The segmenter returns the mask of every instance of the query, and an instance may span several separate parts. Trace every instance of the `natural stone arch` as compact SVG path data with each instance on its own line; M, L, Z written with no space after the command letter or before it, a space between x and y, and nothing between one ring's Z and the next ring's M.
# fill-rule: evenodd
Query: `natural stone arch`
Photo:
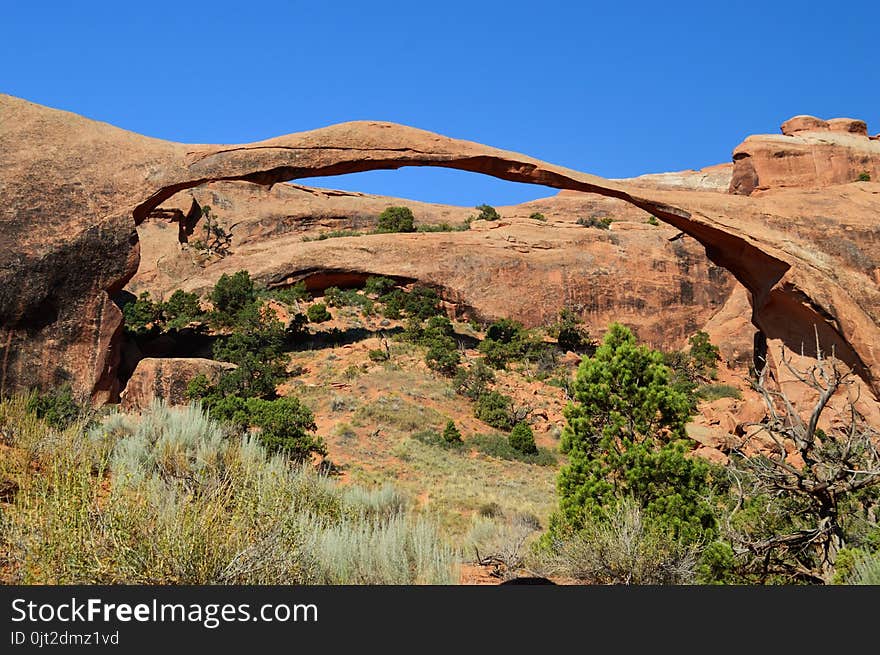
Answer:
M808 256L813 245L790 244L785 227L768 223L768 215L782 224L798 218L772 198L755 198L704 192L658 190L589 175L509 152L400 125L377 122L346 123L240 146L189 146L149 138L0 95L0 162L11 201L0 213L0 234L22 254L0 253L0 317L0 386L5 390L36 384L48 385L67 374L99 400L111 397L121 315L106 295L122 288L137 269L138 251L134 227L164 200L182 190L215 181L242 180L267 185L295 179L410 166L439 166L485 174L511 181L604 195L629 202L700 241L712 261L730 271L750 292L753 323L770 338L779 337L796 348L811 342L814 325L823 349L832 349L878 393L880 322L875 294L859 285L830 276ZM75 265L77 255L81 266L108 257L107 265L79 276L70 294L60 291L57 267ZM54 374L27 372L27 365L46 363L55 354L59 361ZM804 330L791 332L786 316L796 306ZM38 243L28 231L29 220L46 234ZM54 152L48 161L42 149Z

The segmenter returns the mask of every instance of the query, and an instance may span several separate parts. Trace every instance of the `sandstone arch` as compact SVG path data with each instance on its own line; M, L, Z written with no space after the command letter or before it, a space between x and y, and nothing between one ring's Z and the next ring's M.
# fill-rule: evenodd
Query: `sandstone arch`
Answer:
M403 126L378 122L351 122L250 144L226 146L192 146L153 139L7 96L0 96L0 182L7 202L0 210L0 230L5 248L0 253L0 390L49 385L67 377L99 401L113 398L120 314L107 296L122 288L138 267L138 246L134 226L163 201L183 189L214 181L241 180L267 185L294 179L409 166L439 166L481 173L509 180L614 197L636 205L698 240L711 260L729 270L750 292L753 323L771 338L778 338L796 349L812 343L815 324L823 350L832 348L859 374L877 396L880 391L880 294L869 267L880 269L880 260L855 269L828 243L829 231L813 229L816 206L838 218L836 230L874 230L869 215L880 210L879 185L845 185L820 198L800 188L754 198L704 192L663 190L599 178L520 155ZM789 320L795 307L800 326ZM793 227L801 231L797 240L791 239Z

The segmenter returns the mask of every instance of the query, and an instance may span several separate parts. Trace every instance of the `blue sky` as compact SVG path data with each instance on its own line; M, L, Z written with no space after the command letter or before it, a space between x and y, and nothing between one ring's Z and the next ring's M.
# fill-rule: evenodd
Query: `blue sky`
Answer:
M449 0L442 2L155 2L5 3L0 28L0 91L104 121L147 135L183 142L244 142L354 119L390 120L523 153L609 178L698 167L729 160L732 149L749 133L776 133L781 122L796 113L867 119L871 133L880 132L880 3L776 2L490 2ZM465 173L435 169L403 169L321 180L327 186L463 205L511 203L548 195L547 190Z

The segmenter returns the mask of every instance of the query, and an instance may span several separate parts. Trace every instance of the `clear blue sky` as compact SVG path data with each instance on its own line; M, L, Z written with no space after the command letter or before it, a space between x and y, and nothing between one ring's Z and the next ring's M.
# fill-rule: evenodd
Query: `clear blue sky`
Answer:
M880 2L836 4L825 1L701 2L482 2L478 0L433 2L200 2L149 0L142 2L7 2L0 20L0 91L67 110L148 135L183 142L240 143L359 118L395 121L520 152L609 178L698 167L729 160L732 149L749 133L777 132L780 122L797 113L867 119L871 133L880 132ZM483 176L436 169L405 169L322 180L328 186L464 205L512 203L549 194L544 189L501 182Z

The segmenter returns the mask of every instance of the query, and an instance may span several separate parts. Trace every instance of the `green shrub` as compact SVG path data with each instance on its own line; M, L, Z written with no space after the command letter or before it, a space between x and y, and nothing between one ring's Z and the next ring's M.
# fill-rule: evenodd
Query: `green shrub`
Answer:
M538 449L535 442L533 431L530 426L524 422L519 422L513 428L509 436L509 443L512 448L524 454L538 454Z
M457 444L463 442L462 436L452 420L449 420L446 425L443 431L442 436L443 441L449 444Z
M383 349L371 349L368 353L369 359L374 362L384 362L390 359L389 355L387 351Z
M142 292L136 300L127 303L122 306L125 329L133 334L143 334L158 331L162 323L162 304L151 301L150 292Z
M456 373L460 360L460 355L455 342L451 337L437 337L431 339L428 343L425 357L425 361L429 368L433 370L448 376L452 376Z
M213 355L215 359L236 364L238 368L223 373L218 384L218 391L223 394L231 394L244 397L274 397L276 386L286 374L287 359L285 349L287 333L273 310L253 304L239 311L236 317L236 330L230 335L216 341L213 347Z
M247 270L240 270L231 276L224 273L218 280L210 294L210 299L214 306L213 318L218 324L226 326L234 325L237 321L239 312L255 304L257 296L254 284Z
M324 303L316 303L309 306L306 313L309 322L314 323L321 323L332 319L332 316Z
M416 227L417 232L425 233L448 232L452 232L467 231L469 228L469 222L464 222L454 225L445 222L437 224L423 224Z
M397 284L395 280L381 276L370 276L366 279L364 291L366 294L375 296L380 298L391 292L396 288Z
M364 233L352 230L334 230L327 232L322 232L314 237L304 236L302 239L303 242L318 241L334 238L351 237L356 237L363 236Z
M558 346L561 350L574 352L579 354L595 352L595 343L590 339L588 331L582 327L581 322L576 314L568 308L563 308L560 313L558 322L551 328L550 335L556 337Z
M192 323L201 321L205 317L205 312L201 309L198 296L194 293L188 293L178 289L171 296L161 307L164 320L168 328L177 329L183 328Z
M300 301L307 301L311 300L311 296L307 289L305 281L301 281L292 285L283 287L276 287L264 291L263 296L274 299L287 305L293 306Z
M659 225L659 221L656 216L651 215L645 222L653 226L657 226Z
M865 171L864 171L860 173L858 177L858 181L863 182L870 182L871 180L871 176L869 172Z
M545 216L542 213L538 212L533 212L529 217L530 219L535 220L542 222L546 222L547 220Z
M630 498L625 498L600 514L590 516L579 531L547 539L547 548L543 554L542 569L548 574L572 578L583 583L604 585L613 584L651 585L692 584L696 579L697 548L677 539L645 513L638 502Z
M533 453L525 453L512 447L507 435L493 433L491 434L478 434L469 438L467 444L483 454L488 456L511 461L515 461L542 466L555 466L557 462L556 456L549 450L542 448Z
M698 398L708 401L713 401L722 398L727 398L742 399L742 395L739 389L734 386L725 384L707 384L696 389L695 394Z
M380 215L378 221L377 231L383 233L411 232L415 231L414 224L414 217L412 212L408 207L390 206L383 211Z
M401 289L395 289L379 297L379 302L383 304L382 315L387 318L393 320L397 320L401 318L401 314L404 308L405 294Z
M432 288L416 285L409 292L405 294L403 308L409 316L424 320L441 313L440 298L437 292Z
M477 398L475 405L475 417L487 424L501 430L508 431L512 429L516 422L513 413L513 402L511 398L502 394L497 391L490 391Z
M589 217L581 217L577 219L577 224L585 227L594 228L605 230L609 229L613 219L609 217L603 217L591 216Z
M711 343L708 333L700 330L689 338L690 349L689 354L699 372L708 375L713 376L717 368L717 363L720 359L720 351L718 347Z
M511 361L518 361L539 360L548 353L549 349L546 345L534 338L523 328L522 324L511 319L504 318L492 323L486 331L486 338L478 345L478 350L483 354L487 364L498 369L504 369Z
M481 204L476 207L479 213L477 215L474 220L496 221L502 218L495 208L487 204Z
M314 453L325 456L327 452L323 440L312 433L317 429L312 412L295 397L284 397L271 400L256 398L243 398L236 396L225 396L210 404L209 409L212 417L228 422L240 428L259 427L258 438L270 453L279 453L292 460L299 462L309 460Z
M61 386L45 393L34 392L29 396L25 408L27 412L32 414L54 428L62 430L70 426L85 414L86 408L75 400L70 384L66 383Z
M460 367L456 370L453 380L453 387L457 393L466 397L472 400L476 400L489 391L489 386L495 379L495 375L491 368L485 365L483 360L479 359L467 369Z

